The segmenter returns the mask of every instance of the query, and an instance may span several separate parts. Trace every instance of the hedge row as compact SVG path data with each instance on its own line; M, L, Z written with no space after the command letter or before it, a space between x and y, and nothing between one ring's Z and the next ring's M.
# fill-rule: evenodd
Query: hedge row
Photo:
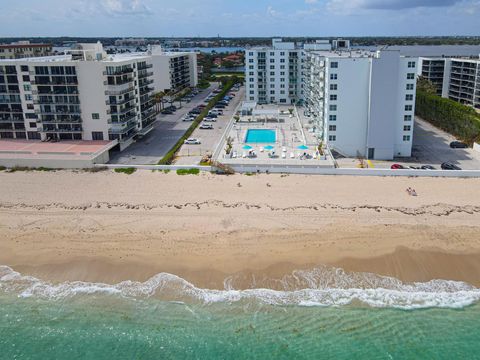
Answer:
M469 144L476 142L480 142L480 115L473 108L439 96L422 91L417 91L416 100L416 115L431 123L437 127L451 134Z
M185 140L189 138L194 131L196 129L216 103L222 99L230 90L235 83L235 81L228 81L224 86L221 92L214 97L208 104L200 114L193 122L182 137L178 140L169 152L159 161L158 165L170 165L174 159L176 154L183 144Z

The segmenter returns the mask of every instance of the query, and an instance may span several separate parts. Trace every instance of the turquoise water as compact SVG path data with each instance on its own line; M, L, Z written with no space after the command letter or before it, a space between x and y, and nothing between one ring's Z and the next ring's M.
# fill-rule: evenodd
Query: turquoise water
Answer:
M465 284L450 282L434 282L418 284L402 284L393 279L363 274L346 274L340 271L313 271L303 275L308 276L316 292L311 289L278 291L258 289L244 291L199 289L179 278L169 274L160 274L144 283L128 282L112 285L75 282L71 283L52 284L18 274L0 266L0 359L271 359L480 359L480 310L478 290ZM351 287L350 280L373 285L361 296ZM320 290L328 292L328 298L338 304L333 306L318 305L328 303L326 298L319 295ZM344 303L334 289L341 291L350 301ZM319 273L328 285L319 289ZM335 284L325 277L336 273ZM286 288L292 287L291 278L285 278ZM301 278L303 273L295 272L292 277ZM303 305L296 301L296 295L304 300ZM412 311L413 305L424 307Z
M276 141L276 134L275 130L267 129L248 129L247 132L246 136L245 143L263 143L261 144L270 143L275 143Z

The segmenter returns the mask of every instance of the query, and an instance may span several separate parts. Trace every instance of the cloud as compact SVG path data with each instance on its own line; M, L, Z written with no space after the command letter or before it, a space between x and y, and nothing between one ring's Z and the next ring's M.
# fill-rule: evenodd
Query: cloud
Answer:
M305 0L305 3L308 4L317 4L318 2L318 0Z
M152 13L151 9L140 0L102 0L101 4L103 8L108 14L113 15L118 15L122 16L127 15L151 15Z
M409 9L425 7L446 7L454 5L461 2L461 0L331 0L327 2L327 8L335 12L359 10L394 10Z

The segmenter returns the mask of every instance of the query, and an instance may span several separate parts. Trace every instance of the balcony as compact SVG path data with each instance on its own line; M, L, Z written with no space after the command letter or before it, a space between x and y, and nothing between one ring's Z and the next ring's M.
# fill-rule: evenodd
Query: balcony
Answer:
M134 114L129 114L125 116L116 119L116 120L112 118L109 121L110 124L123 124L132 120L135 120L136 118L136 113L132 113Z
M119 128L113 127L109 129L109 133L111 134L115 134L120 135L124 134L136 128L137 124L136 122L129 122L131 123L127 123L125 127Z
M153 68L153 64L147 64L144 66L142 65L141 67L140 64L137 68L140 72L140 70L144 70L148 69Z
M121 79L117 79L114 84L107 82L109 81L104 81L104 85L105 85L108 87L115 87L127 84L133 82L133 77L127 77L129 78Z
M117 96L126 94L135 90L135 87L131 86L129 86L122 89L110 90L106 90L105 93L105 95L110 96Z
M126 69L118 70L113 72L107 71L103 71L103 75L107 75L111 76L122 75L126 74L131 73L133 72L133 68L124 68Z
M153 76L153 72L139 72L138 74L138 78L141 79L147 77Z
M111 108L109 113L113 115L124 115L129 113L130 112L135 110L135 106L133 105L131 106L126 107L123 109L111 110Z
M142 87L140 90L140 95L144 95L154 91L154 89L150 87Z
M116 100L112 102L113 101L108 100L106 101L106 105L112 105L117 106L124 105L135 100L135 98L125 98L122 100Z

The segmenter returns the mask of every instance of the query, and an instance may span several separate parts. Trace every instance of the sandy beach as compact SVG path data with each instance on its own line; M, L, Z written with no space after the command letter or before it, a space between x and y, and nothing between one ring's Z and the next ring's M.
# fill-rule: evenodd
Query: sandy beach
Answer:
M130 279L143 281L160 272L176 274L201 287L224 288L226 278L233 279L230 285L239 288L279 286L275 279L279 279L297 269L311 269L327 265L355 272L368 272L395 277L405 281L426 281L434 279L461 280L480 287L480 181L476 179L358 177L330 177L297 175L219 176L204 174L197 176L179 176L174 173L139 171L130 176L107 171L96 173L59 171L55 172L32 172L0 173L0 264L9 266L22 273L53 281L79 280L112 283ZM414 188L419 196L409 196L405 191L408 186Z

